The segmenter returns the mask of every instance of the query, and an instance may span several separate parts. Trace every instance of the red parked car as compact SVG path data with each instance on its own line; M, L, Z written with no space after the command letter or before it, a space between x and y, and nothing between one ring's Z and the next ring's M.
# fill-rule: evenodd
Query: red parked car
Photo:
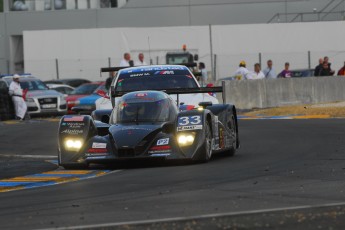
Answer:
M81 85L73 90L70 95L66 97L67 106L68 108L67 113L70 114L76 114L70 109L78 104L75 103L77 102L79 98L87 96L93 93L100 85L104 83L105 82L92 82L90 83L86 83Z

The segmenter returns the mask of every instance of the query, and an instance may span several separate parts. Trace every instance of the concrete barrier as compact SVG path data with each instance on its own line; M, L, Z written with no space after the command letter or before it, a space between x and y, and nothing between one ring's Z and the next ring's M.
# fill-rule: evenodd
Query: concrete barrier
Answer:
M311 104L332 102L339 101L345 101L345 77L333 76L331 77L314 77L279 79L246 80L236 81L237 80L229 81L231 80L225 81L226 91L226 102L229 103L235 104L238 109L244 109L279 107L289 105ZM217 85L221 85L221 82L217 82Z

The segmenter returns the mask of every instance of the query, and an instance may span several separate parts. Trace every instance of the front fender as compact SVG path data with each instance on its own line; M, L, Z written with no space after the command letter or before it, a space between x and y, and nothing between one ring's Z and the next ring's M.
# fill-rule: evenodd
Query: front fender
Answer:
M187 145L183 145L179 144L180 149L186 157L191 158L196 158L195 154L197 154L199 149L203 146L205 139L205 125L209 125L212 131L213 127L212 123L213 115L207 108L203 110L192 110L180 112L178 115L176 123L176 134L178 139L180 135L190 135L194 136L193 144Z
M70 163L78 163L81 159L82 153L85 151L87 143L89 139L97 134L97 129L93 120L91 116L87 115L79 115L81 116L75 115L76 116L70 115L66 115L61 118L59 125L58 132L58 140L59 164ZM70 141L74 142L81 141L81 148L73 147L68 147L67 142Z

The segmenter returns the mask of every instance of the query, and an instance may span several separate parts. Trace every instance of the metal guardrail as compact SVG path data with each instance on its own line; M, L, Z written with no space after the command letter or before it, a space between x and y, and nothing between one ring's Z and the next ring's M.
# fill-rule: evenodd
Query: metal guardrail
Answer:
M267 23L272 23L281 22L281 18L285 18L290 16L290 19L292 16L292 19L288 21L282 21L288 23L295 22L320 21L324 21L328 18L325 18L330 15L336 15L340 16L339 19L340 20L345 20L345 10L341 11L337 11L321 12L313 12L293 13L278 13L273 16ZM313 20L306 20L304 19L308 16L315 16L315 19ZM297 21L297 19L301 19L299 20Z

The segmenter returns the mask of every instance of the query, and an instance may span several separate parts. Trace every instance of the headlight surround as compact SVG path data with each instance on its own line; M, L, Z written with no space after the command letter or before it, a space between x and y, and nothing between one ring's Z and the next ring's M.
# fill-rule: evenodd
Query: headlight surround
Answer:
M64 145L67 150L78 151L80 150L83 144L83 140L79 139L67 138L64 140Z
M191 133L181 133L177 135L177 140L179 145L182 146L188 146L193 144L195 139L195 133L193 132Z
M34 99L32 98L26 98L26 102L34 102Z

